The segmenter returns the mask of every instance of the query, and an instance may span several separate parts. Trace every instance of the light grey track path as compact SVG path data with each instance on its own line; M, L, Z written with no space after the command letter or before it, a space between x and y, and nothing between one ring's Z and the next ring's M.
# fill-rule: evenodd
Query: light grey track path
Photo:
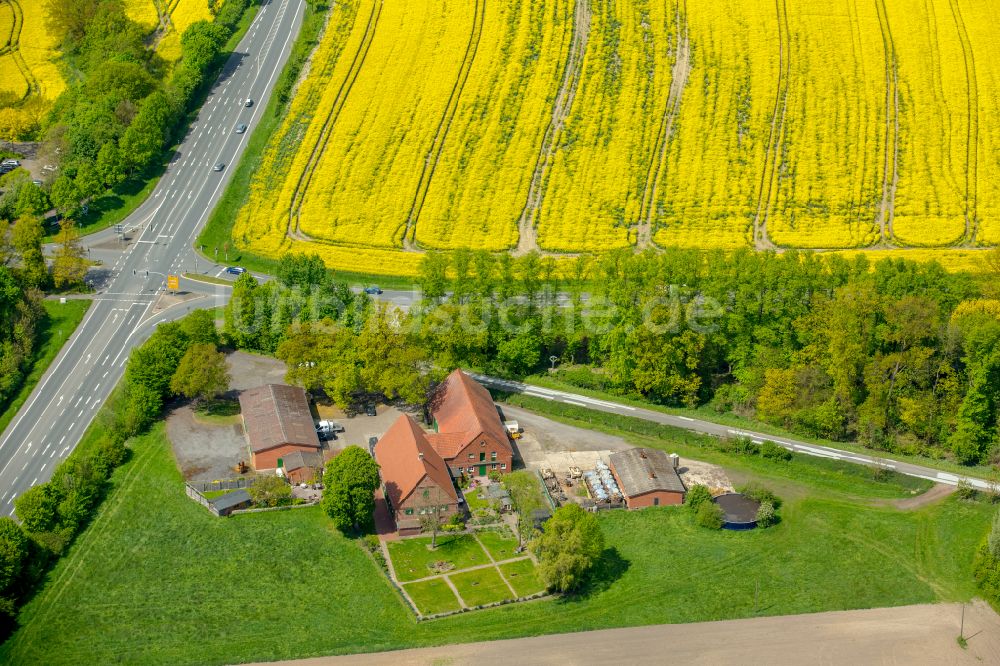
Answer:
M897 665L904 666L982 664L1000 664L1000 617L980 601L966 607L965 629L969 649L963 650L956 642L960 627L961 609L958 604L924 605L674 625L657 625L561 634L488 642L483 642L338 657L315 658L275 663L299 666L363 666L387 664L398 666L445 664L449 666L495 664L541 665L608 664L763 665Z
M873 458L872 454L864 454L753 431L683 416L679 416L619 403L478 374L469 373L487 387L503 391L517 393L603 412L641 419L675 427L698 433L721 437L746 436L759 443L767 439L798 453L872 466L877 464L909 476L923 478L938 483L954 486L964 479L978 489L984 490L989 487L987 482L978 478L959 475L915 464L883 457Z
M305 0L268 0L260 8L248 32L234 51L151 196L123 224L134 231L132 241L107 267L112 273L81 323L0 439L0 515L13 514L13 499L34 484L48 480L57 464L72 451L122 374L130 349L145 340L160 322L181 317L192 309L224 303L228 289L186 282L182 287L193 286L205 295L161 310L154 305L166 275L195 270L196 261L192 242L222 194L250 134L234 134L234 128L240 121L255 129L301 24ZM87 237L86 244L94 246L114 241L113 229ZM211 171L218 161L227 164L222 172ZM250 108L243 106L248 97L255 101Z

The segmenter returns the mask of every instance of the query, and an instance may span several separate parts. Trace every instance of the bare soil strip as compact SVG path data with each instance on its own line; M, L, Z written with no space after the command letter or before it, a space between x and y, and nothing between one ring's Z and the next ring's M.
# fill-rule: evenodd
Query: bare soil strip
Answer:
M780 148L783 137L785 113L787 108L788 82L790 74L790 40L785 0L775 0L779 39L779 72L774 110L772 116L764 168L758 198L757 209L753 224L754 243L757 250L775 249L768 237L766 224L777 177Z
M411 247L415 236L415 228L446 139L456 112L462 94L478 50L485 18L486 0L477 0L472 29L457 79L451 91L448 102L440 120L432 143L425 158L412 205L402 235L403 246Z
M431 664L476 665L495 663L538 664L614 664L637 663L722 664L834 664L868 665L979 664L1000 663L1000 617L979 600L965 605L964 618L961 604L933 604L711 622L612 629L337 657L323 657L276 663L300 666L362 666L389 663L399 666ZM961 631L969 644L964 650L956 640Z
M574 9L574 24L572 40L563 77L553 107L552 117L545 131L529 188L526 204L518 221L519 239L514 255L522 255L539 249L535 227L536 217L542 201L546 176L556 145L556 140L560 134L571 109L580 79L589 35L591 14L589 0L577 0Z
M375 34L383 5L382 0L373 4L361 42L353 57L350 69L341 84L308 160L300 176L293 194L289 213L288 236L302 240L312 240L299 232L299 213L316 167L324 152L332 130L341 111L360 72Z
M966 245L974 244L978 228L977 204L978 184L978 112L979 108L977 79L973 52L964 21L957 0L950 0L951 11L957 28L963 53L968 95L967 102L968 121L966 142L965 199L965 212L966 230L962 243Z
M884 0L877 0L876 5L882 35L886 65L885 133L882 196L878 221L880 232L880 243L884 245L892 244L894 240L892 225L896 188L898 181L897 167L899 148L899 104L898 63L893 39L888 19Z
M679 1L676 8L677 41L674 62L671 72L671 85L657 137L655 148L647 172L637 235L637 248L642 249L652 245L652 224L656 202L657 188L666 164L667 148L673 133L673 125L678 113L683 92L690 74L691 58L689 35L686 19L686 0L682 11Z

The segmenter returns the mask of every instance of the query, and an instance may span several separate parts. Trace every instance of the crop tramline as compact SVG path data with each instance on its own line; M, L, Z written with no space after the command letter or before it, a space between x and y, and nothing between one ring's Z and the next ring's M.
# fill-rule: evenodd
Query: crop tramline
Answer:
M672 136L684 89L687 84L691 58L689 34L684 17L687 13L685 0L683 8L679 0L675 5L676 33L669 95L660 121L660 125L647 171L639 212L636 243L641 248L647 248L652 242L652 230L654 211L659 183L664 172L668 145Z
M969 90L960 38L948 0L891 0L887 5L889 19L892 26L898 58L901 101L898 174L893 229L896 240L904 244L919 246L949 245L962 240L966 231L966 161L969 132L968 101Z
M344 104L302 204L299 220L299 230L313 238L345 244L391 247L401 246L401 232L412 205L422 168L462 66L470 34L475 28L473 3L451 3L440 0L421 0L412 2L386 4L365 62Z
M518 231L518 243L516 251L521 254L539 250L535 226L557 141L560 136L573 104L583 70L583 64L590 33L590 0L575 0L572 21L572 34L561 79L552 106L551 117L545 129L530 178L526 200L517 221Z
M965 242L971 242L976 238L978 170L978 153L979 139L978 135L979 115L978 88L975 61L965 22L962 16L957 0L949 0L952 15L957 29L962 51L967 90L967 107L968 121L965 145L966 152L965 189Z
M319 128L318 135L306 145L311 147L307 160L300 170L295 170L299 175L293 191L291 203L288 210L289 220L289 233L294 234L299 231L299 219L302 203L318 164L324 154L330 134L365 61L376 31L384 2L378 0L371 3L371 8L360 43L351 60L350 66L333 97L327 97L330 103L325 111L325 120Z
M688 84L677 118L678 129L669 144L666 170L653 212L654 242L661 246L734 248L749 245L758 191L767 149L768 132L777 91L778 70L777 15L772 5L751 5L741 0L688 0L686 20L692 46L692 61Z
M414 242L415 226L424 202L447 136L461 100L462 94L477 54L482 35L486 12L486 0L476 0L473 26L457 78L450 92L446 106L439 122L430 147L425 157L411 207L406 219L401 240L404 244ZM491 22L491 28L496 28L497 24Z
M630 245L630 228L638 219L648 166L655 148L659 117L669 94L672 63L670 44L676 37L670 0L604 1L592 4L591 29L582 77L569 117L560 135L547 180L537 224L538 243L542 248L557 251L599 250Z
M776 154L774 202L766 218L768 238L780 247L837 248L871 245L880 239L876 228L882 185L881 161L884 103L884 54L875 3L856 4L856 0L798 0L788 15L789 26L787 100L780 148Z
M486 3L485 30L479 41L478 52L446 134L417 219L415 240L423 248L475 247L496 250L510 249L517 241L517 219L526 198L531 176L528 166L540 150L547 120L551 117L552 97L564 59L572 22L572 3L568 0L546 0L529 4L517 0L503 0Z
M352 2L342 2L333 7L322 37L310 59L308 76L299 84L279 129L270 138L262 159L251 180L247 204L240 211L234 224L233 237L238 245L268 256L274 256L289 248L289 213L299 180L319 141L325 120L329 118L339 96L338 83L346 81L359 52L369 35L379 0L368 0L363 3L356 0Z
M885 5L886 0L877 0L876 9L881 33L885 67L885 99L883 145L882 190L877 221L878 225L880 242L884 244L892 242L894 236L892 228L896 187L898 178L897 161L898 163L899 111L900 106L898 64L894 40Z
M976 72L978 108L977 112L978 156L975 181L977 230L975 241L1000 246L1000 58L988 55L995 53L1000 40L1000 24L997 20L996 11L989 3L978 0L959 0L958 5L965 20L971 53L988 54L976 62Z

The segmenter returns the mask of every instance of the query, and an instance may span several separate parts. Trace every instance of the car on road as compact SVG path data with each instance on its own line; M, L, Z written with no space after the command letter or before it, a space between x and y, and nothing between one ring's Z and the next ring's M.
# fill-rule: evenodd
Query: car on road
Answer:
M241 134L245 133L247 129L247 125L243 123L241 123L237 125L235 129L235 133L240 134Z
M246 272L245 268L238 266L231 266L226 268L225 272L231 274L237 275L241 275Z
M214 165L213 170L213 171L217 172L221 172L225 167L225 163L223 162L219 162Z
M364 293L371 295L378 295L383 293L380 287L375 285L364 288Z
M253 99L249 98L245 100L244 106L247 107L252 107L254 102Z
M376 406L372 403L368 403L365 407L365 414L372 417L376 416Z

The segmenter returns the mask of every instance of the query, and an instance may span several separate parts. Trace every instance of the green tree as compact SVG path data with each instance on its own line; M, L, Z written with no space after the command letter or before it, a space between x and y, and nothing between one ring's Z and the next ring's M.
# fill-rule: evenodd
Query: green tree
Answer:
M11 243L13 248L20 260L20 266L19 275L23 285L37 288L42 288L47 285L49 277L48 270L42 250L42 241L44 237L44 231L38 217L28 215L18 219L14 224L11 235Z
M85 200L95 197L103 193L105 189L99 171L95 162L88 161L81 164L78 169L74 180L77 188L82 196Z
M307 291L315 286L325 285L328 281L328 270L320 257L316 254L287 252L283 255L278 263L277 276L280 282L289 287L299 287Z
M688 489L685 495L684 504L692 511L697 511L701 505L707 502L711 504L712 496L710 490L704 485L697 484Z
M196 343L189 347L180 361L170 381L170 388L173 393L182 395L190 399L201 400L213 399L228 390L231 379L227 367L225 355L218 351L214 344Z
M17 196L14 213L16 217L22 217L28 215L32 215L36 216L41 215L47 211L50 205L49 198L43 190L32 182L28 181L21 184L17 187Z
M26 531L33 533L37 533L50 531L56 527L60 498L51 484L43 483L32 487L18 497L15 501L15 511Z
M180 330L190 343L197 343L217 345L219 341L219 337L215 322L214 314L211 310L200 309L192 312L179 321Z
M271 507L282 506L290 503L292 498L292 488L285 479L276 475L258 475L255 479L253 485L249 486L248 492L255 504L265 507Z
M596 516L586 511L576 504L572 503L560 507L545 524L543 533L533 545L539 559L539 575L549 589L559 592L567 592L579 589L586 579L587 574L602 555L604 548L604 537Z
M398 398L412 404L425 402L433 377L423 370L426 357L424 352L407 333L405 318L398 310L391 310L381 303L372 313L357 339L358 358L361 364L360 377L365 390L381 393L390 399Z
M721 529L724 523L724 513L721 507L712 501L700 503L695 513L695 520L698 525L710 529Z
M337 529L345 533L352 531L357 532L370 528L373 523L374 501L374 491L379 487L380 481L378 471L379 467L372 457L360 447L351 445L347 447L339 454L326 464L323 478L324 488L321 504L324 510L332 519Z
M60 289L82 284L88 270L87 263L84 257L84 251L78 239L79 234L73 221L65 218L60 224L60 230L56 238L57 247L53 261L52 273L55 286Z
M74 180L64 174L58 177L53 183L50 192L50 198L52 203L60 215L64 217L75 217L80 208L80 204L83 196Z
M157 395L166 396L173 376L188 347L188 339L177 322L172 322L159 325L149 340L132 351L125 373L125 378L128 383L142 385L150 389Z
M105 186L112 188L124 182L127 175L127 168L126 163L117 144L113 141L109 141L101 146L96 159L96 169L99 177Z
M19 525L9 517L3 515L0 519L0 596L8 596L14 586L18 583L28 556L28 539Z

